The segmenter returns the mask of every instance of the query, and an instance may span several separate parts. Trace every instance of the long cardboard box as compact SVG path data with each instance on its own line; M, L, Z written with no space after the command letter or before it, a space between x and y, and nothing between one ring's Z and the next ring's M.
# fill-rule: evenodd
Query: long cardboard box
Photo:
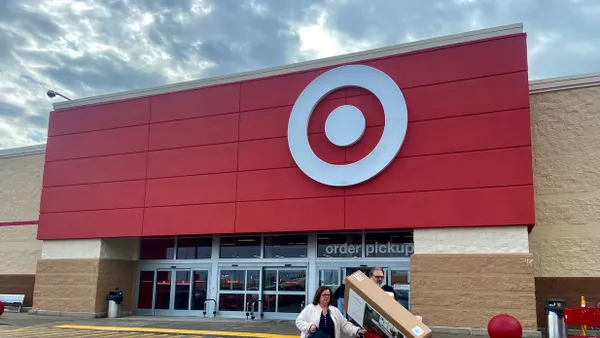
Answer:
M432 336L432 330L423 323L421 321L381 288L368 278L365 274L358 270L346 278L344 309L349 316L372 336L395 338L401 338L400 333L408 338L427 338Z

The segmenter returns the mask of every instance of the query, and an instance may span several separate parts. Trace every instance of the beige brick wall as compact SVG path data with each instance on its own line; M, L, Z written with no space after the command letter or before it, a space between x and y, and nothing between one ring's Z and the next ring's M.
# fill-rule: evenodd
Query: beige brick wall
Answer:
M0 222L26 221L37 220L39 216L40 196L41 192L44 162L44 154L31 155L8 157L0 157Z
M600 254L598 250L600 241L600 86L535 94L531 95L532 132L534 160L534 183L536 194L536 225L530 235L530 249L535 258L536 277L600 277Z
M11 222L37 221L39 217L40 194L41 192L44 161L44 154L7 155L3 153L0 157L0 223ZM17 225L11 226L1 225L0 230L0 275L33 275L36 271L37 260L40 258L42 242L37 240L37 225ZM27 151L31 148L22 148Z
M517 318L525 330L537 330L535 287L531 253L479 254L472 253L464 254L421 254L415 253L411 258L411 312L422 316L428 325L456 327L486 328L491 318L500 313L507 313Z
M37 260L40 259L42 242L37 240L37 225L20 225L18 226L0 226L0 275L20 275L35 274L36 270Z

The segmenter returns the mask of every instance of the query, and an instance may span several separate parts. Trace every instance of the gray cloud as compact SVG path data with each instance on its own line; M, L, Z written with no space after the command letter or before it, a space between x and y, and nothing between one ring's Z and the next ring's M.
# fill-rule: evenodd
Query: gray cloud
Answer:
M52 101L44 95L49 88L71 97L83 97L264 68L320 57L523 21L528 35L531 78L549 77L600 71L600 5L594 0L436 0L415 2L380 0L77 0L58 2L51 0L0 0L0 128L0 148L28 145L45 141L48 115Z

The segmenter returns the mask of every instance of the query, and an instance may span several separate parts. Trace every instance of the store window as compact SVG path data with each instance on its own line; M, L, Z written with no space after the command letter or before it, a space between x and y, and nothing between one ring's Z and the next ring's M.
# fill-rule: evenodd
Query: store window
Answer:
M220 238L220 258L261 258L261 236L226 236Z
M367 232L365 235L365 257L410 257L414 250L412 231L399 231L397 232Z
M324 233L317 236L317 257L362 257L362 233Z
M179 237L177 240L177 252L176 259L188 260L201 259L210 259L212 255L212 236L203 236L201 237Z
M303 258L307 257L307 248L308 234L285 234L283 235L264 235L264 258Z
M140 260L159 260L174 259L175 251L175 237L165 237L163 238L142 238L140 245Z

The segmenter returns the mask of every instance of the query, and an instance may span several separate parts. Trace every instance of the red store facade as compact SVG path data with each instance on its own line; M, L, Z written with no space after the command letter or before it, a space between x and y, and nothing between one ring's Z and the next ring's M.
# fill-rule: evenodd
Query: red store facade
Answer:
M35 311L85 313L96 317L106 312L105 293L116 286L126 291L125 310L136 314L159 315L246 317L248 311L260 318L294 318L319 285L338 286L347 271L384 266L388 283L397 290L397 299L432 325L480 327L509 302L526 329L536 329L535 293L528 249L509 245L490 252L489 235L524 238L535 223L526 36L519 25L491 29L261 71L59 103L51 113L44 171L38 238L44 241L44 251L37 267ZM403 123L389 118L380 99L368 90L351 86L332 91L317 104L305 129L310 148L326 168L354 163L367 157L358 174L373 170L371 177L355 184L335 186L318 182L300 168L290 149L290 130L300 127L289 117L302 92L319 76L346 65L367 66L388 77L401 92L407 120L405 137L397 136ZM355 106L366 121L357 143L337 147L325 131L329 114L339 106ZM398 151L388 148L378 158L371 153L382 139L386 123L391 123L386 132L400 142ZM68 295L46 293L57 280L72 286ZM450 240L461 236L472 248L456 251ZM327 179L352 180L342 169ZM374 169L390 152L394 154L381 170ZM501 285L509 281L524 286L518 291ZM336 79L353 82L351 70ZM91 276L89 282L75 281L76 274ZM88 283L96 290L90 299ZM445 304L455 296L455 304ZM308 113L297 105L299 113Z

